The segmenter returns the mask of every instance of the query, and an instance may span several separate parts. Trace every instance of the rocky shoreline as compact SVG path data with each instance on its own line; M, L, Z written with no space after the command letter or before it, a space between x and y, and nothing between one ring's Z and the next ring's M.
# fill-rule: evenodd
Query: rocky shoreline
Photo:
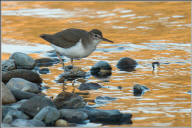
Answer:
M61 127L73 127L89 123L110 124L120 125L121 124L132 124L131 117L132 119L132 114L128 113L122 113L118 110L103 110L88 106L84 98L77 93L66 92L64 91L59 94L53 99L48 97L41 92L45 88L40 85L43 81L39 74L45 74L49 72L49 68L39 69L39 67L50 66L59 62L57 59L44 58L35 60L26 54L18 52L11 54L9 59L2 62L2 104L3 102L2 111L2 126L15 127L27 126L36 127L52 126ZM95 64L91 70L92 75L100 78L110 76L112 68L107 62L100 62ZM77 68L72 70L69 66L64 73L59 81L62 82L66 80L75 80L86 76L86 73L81 70ZM85 80L78 88L80 90L89 90L102 88L102 86L97 83L88 83L87 84ZM105 101L110 101L115 100L115 98L98 96L95 100L96 103L105 103ZM121 61L117 64L121 66ZM134 69L136 67L131 65ZM136 65L136 62L132 63ZM125 69L125 67L122 68Z

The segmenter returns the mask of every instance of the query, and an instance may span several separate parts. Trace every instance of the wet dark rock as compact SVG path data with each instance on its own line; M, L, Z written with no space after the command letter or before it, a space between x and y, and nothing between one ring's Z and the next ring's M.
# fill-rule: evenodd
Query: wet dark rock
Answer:
M107 124L113 124L117 125L124 124L130 124L132 123L131 118L132 118L132 114L128 113L122 113L118 110L107 110L97 109L89 107L85 107L78 110L85 112L86 114L87 112L88 118L91 122L93 122Z
M86 72L81 69L82 68L71 66L65 66L65 72L60 75L59 77L61 77L56 81L59 83L63 83L64 80L69 80L70 81L74 80L78 78L82 78L86 77Z
M6 85L9 89L14 90L16 89L19 90L27 92L38 93L40 92L40 87L36 84L21 78L11 78Z
M4 84L3 82L1 86L2 88L2 104L6 104L15 103L16 101L15 97L9 89L10 88L7 88Z
M1 127L13 127L9 124L5 123L1 123Z
M136 84L135 84L133 88L133 92L134 96L139 96L143 95L145 91L150 90L148 88L142 85Z
M55 58L39 58L41 59L36 59L35 62L36 62L36 66L43 67L47 66L45 67L50 66L51 66L55 64L59 63L59 59Z
M24 69L14 69L16 70L12 70L7 72L2 72L2 80L5 84L6 83L12 78L22 78L31 82L40 84L41 82L42 84L42 80L39 75L39 74L30 70Z
M96 104L105 104L111 101L113 101L117 99L117 98L110 97L106 96L97 96L95 100L94 100Z
M2 71L8 71L16 69L15 62L13 59L8 59L10 60L6 60L2 61L2 65L1 63L2 67Z
M57 96L53 101L54 103L57 107L59 109L63 108L68 109L72 109L81 108L85 106L86 104L83 98L80 96L79 95L67 92L63 92L58 95Z
M30 92L26 92L16 89L12 89L11 91L13 95L14 95L17 100L28 99L32 98L33 97L38 95Z
M39 70L39 73L42 74L46 74L50 72L48 68L43 68Z
M35 119L30 120L22 119L17 119L13 121L11 125L15 127L44 127L45 125L42 121L38 120L33 120Z
M11 60L12 58L15 62L16 68L19 69L33 69L35 65L35 62L32 57L31 57L24 53L18 52L13 53L10 57Z
M61 118L62 118L68 121L68 122L77 123L81 123L87 119L88 115L86 113L79 110L73 109L62 109L60 110Z
M27 115L20 111L16 110L9 110L4 117L3 120L4 123L10 124L13 120L18 119L29 119L29 117Z
M100 61L98 62L92 67L90 71L92 73L90 74L97 78L106 78L110 76L111 76L112 72L112 68L110 64L108 62L104 61Z
M32 117L33 117L43 108L47 106L50 106L55 107L54 103L49 99L43 96L35 96L31 98L30 98L27 102L23 103L21 107L20 106L20 110L27 114L28 115Z
M78 110L80 110L86 113L87 113L88 117L88 119L92 122L108 123L119 123L122 116L122 115L119 110L109 110L95 109L90 107L87 107L83 108Z
M2 119L4 119L4 118L7 114L8 112L12 110L16 110L16 109L10 106L5 105L7 106L3 105L2 108Z
M97 83L94 83L90 82L92 83L87 83L79 84L81 85L77 88L80 90L96 90L100 88L102 88L102 86Z
M118 62L116 66L118 67L116 68L118 68L122 71L128 71L129 72L134 71L136 66L137 66L137 62L136 61L132 59L127 57L122 57L124 58L121 58Z
M42 108L40 112L37 113L33 119L39 120L44 122L45 124L49 125L53 125L56 120L59 119L60 116L60 112L54 107L48 106L43 108Z

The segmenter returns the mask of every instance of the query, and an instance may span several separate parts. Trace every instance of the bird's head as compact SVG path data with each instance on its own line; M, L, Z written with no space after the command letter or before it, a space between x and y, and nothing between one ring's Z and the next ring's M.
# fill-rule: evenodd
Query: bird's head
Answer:
M89 32L91 39L92 39L98 42L103 41L109 42L113 43L114 42L108 39L104 38L101 31L97 29L93 29L90 31Z

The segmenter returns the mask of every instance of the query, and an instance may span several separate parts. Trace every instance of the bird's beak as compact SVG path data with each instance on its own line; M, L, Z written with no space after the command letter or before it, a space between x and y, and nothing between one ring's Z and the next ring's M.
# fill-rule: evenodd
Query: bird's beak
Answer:
M104 41L114 43L114 42L110 40L103 37L101 39Z

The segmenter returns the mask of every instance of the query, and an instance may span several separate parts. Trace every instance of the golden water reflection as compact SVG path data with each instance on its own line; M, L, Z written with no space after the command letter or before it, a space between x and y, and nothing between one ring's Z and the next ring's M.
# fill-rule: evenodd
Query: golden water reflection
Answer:
M85 71L89 71L90 67L98 61L103 60L107 61L112 65L113 73L110 82L101 82L106 88L94 91L89 91L90 94L85 99L93 99L98 96L107 96L116 97L117 100L100 107L103 109L118 109L124 112L129 112L133 114L133 125L121 125L121 127L131 126L134 127L138 126L147 127L164 126L168 127L185 126L191 126L191 119L190 109L191 95L186 93L190 90L191 86L190 77L190 62L191 10L190 2L2 2L2 60L8 59L10 54L14 51L21 51L29 50L26 52L36 59L43 56L47 57L48 43L38 36L43 33L54 33L66 28L79 28L89 30L96 28L102 30L105 37L114 41L114 44L108 44L104 42L98 46L98 49L88 57L84 59L75 61L75 65L82 67ZM61 92L62 86L54 81L62 72L61 68L61 64L57 64L49 68L51 73L40 76L44 79L44 85L51 87L45 93L50 96L54 96ZM121 72L116 67L117 62L122 57L129 57L135 59L139 64L136 71L132 72ZM132 93L132 88L135 83L143 84L151 90L147 92L141 97L135 97ZM156 75L152 73L151 64L155 59L156 58L161 64L159 72ZM93 77L89 77L88 82L100 81ZM27 45L25 49L18 49L23 45ZM117 89L118 86L122 86L122 90ZM70 82L68 89L71 90ZM33 46L34 51L30 51ZM67 61L66 65L71 64ZM10 49L12 45L14 49ZM38 49L40 46L41 50ZM110 125L107 126L115 127Z

